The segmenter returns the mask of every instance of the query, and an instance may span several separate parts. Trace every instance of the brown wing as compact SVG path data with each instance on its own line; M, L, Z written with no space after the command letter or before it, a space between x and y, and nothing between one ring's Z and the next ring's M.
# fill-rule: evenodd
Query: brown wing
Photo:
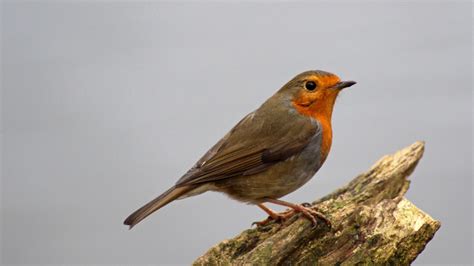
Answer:
M222 139L197 162L195 166L188 171L176 184L176 186L204 183L241 175L251 175L265 170L270 166L286 159L298 153L303 150L315 135L321 133L319 125L305 118L303 119L296 116L290 123L286 123L280 119L273 121L266 119L258 114L251 113L241 121Z

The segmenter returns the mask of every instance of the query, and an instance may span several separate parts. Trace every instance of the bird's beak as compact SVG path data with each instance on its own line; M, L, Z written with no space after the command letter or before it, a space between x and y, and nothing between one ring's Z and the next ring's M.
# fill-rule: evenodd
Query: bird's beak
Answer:
M345 88L353 86L353 85L357 83L354 81L340 81L342 82L338 82L334 87L336 89L341 90Z

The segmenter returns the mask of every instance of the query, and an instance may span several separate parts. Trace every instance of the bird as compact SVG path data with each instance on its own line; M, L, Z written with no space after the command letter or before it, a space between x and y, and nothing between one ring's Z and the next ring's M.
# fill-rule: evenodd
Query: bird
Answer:
M330 225L330 221L319 211L306 204L296 204L281 200L280 198L298 189L310 180L325 162L330 151L333 137L331 119L336 98L343 89L355 85L356 81L342 81L337 75L321 70L308 70L297 75L284 85L258 108L244 117L221 139L206 153L169 189L127 217L124 222L130 229L154 212L175 200L195 196L208 191L220 192L238 201L257 206L268 214L268 218L260 222L256 222L257 226L266 224L272 221L283 221L299 212L316 226L318 217ZM287 207L288 211L277 213L265 205L269 203Z

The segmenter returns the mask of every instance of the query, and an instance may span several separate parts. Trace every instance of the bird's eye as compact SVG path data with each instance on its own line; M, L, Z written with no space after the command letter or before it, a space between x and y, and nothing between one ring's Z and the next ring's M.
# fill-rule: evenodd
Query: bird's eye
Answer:
M315 90L317 86L315 82L313 81L309 81L305 83L305 88L310 91L311 91Z

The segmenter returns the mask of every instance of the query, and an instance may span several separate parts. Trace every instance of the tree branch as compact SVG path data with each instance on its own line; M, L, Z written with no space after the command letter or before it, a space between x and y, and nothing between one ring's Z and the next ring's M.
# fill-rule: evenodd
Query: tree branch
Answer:
M414 170L424 151L424 142L417 142L391 155L382 157L370 170L356 177L347 185L312 203L315 207L326 215L332 222L332 230L321 221L315 228L307 219L294 217L282 225L274 223L264 227L246 230L234 238L220 243L210 249L195 261L193 265L241 265L314 264L322 265L387 264L408 264L413 261L431 239L440 226L440 222L435 220L404 198L410 184L407 178Z

